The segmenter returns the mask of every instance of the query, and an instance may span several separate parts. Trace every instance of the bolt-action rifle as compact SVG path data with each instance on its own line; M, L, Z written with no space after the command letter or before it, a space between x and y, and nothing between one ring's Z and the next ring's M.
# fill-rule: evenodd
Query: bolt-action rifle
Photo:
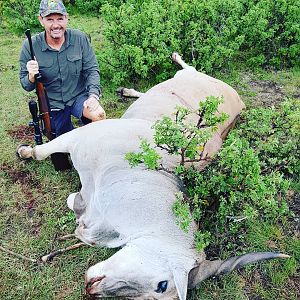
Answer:
M34 127L34 137L36 145L40 145L43 143L42 139L42 135L45 135L50 141L56 137L56 134L51 125L51 119L49 102L45 88L42 82L42 77L40 73L35 75L36 92L38 101L38 106L35 100L32 100L28 102L30 112L32 116L32 121L28 124ZM55 170L63 170L70 169L71 167L67 154L63 153L55 153L51 155L51 159L54 166ZM30 50L31 59L35 60L34 50L33 49L31 36L30 29L27 29L25 33L28 39Z

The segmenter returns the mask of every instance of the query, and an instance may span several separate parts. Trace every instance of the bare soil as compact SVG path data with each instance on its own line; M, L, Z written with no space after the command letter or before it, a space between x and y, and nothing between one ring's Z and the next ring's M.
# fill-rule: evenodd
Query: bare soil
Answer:
M20 125L13 127L13 128L6 131L8 135L15 139L19 142L24 143L33 143L34 141L34 129L32 126L24 125Z
M21 187L22 192L25 196L27 200L26 204L22 203L16 203L17 209L26 209L29 218L33 217L35 209L36 203L36 197L34 196L32 191L35 189L40 189L40 185L38 181L34 179L32 174L28 171L24 171L19 169L13 168L12 166L5 164L1 165L0 166L0 170L5 173L13 184L19 184Z
M255 105L258 106L272 106L277 103L282 101L282 100L285 96L282 87L275 82L273 81L250 81L249 83L250 89L257 93L255 97Z
M247 89L254 94L251 98L251 104L255 107L270 107L275 106L283 100L286 95L282 86L278 83L274 81L270 80L260 80L254 78L250 75L246 73L242 75L242 79L247 85Z

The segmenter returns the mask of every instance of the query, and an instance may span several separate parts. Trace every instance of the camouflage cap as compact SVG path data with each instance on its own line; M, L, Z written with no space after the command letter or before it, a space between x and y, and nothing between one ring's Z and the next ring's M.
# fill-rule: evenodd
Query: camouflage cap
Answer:
M39 13L42 18L51 14L58 13L58 14L67 15L67 12L65 7L62 1L60 0L42 0L40 4L40 6Z

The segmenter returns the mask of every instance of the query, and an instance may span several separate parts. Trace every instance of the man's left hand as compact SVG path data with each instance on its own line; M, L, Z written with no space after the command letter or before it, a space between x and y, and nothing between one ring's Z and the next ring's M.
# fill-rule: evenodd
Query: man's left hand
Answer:
M84 108L83 115L87 118L92 120L93 121L103 120L106 119L106 114L104 110L100 104L99 103L98 99L92 95L83 103Z

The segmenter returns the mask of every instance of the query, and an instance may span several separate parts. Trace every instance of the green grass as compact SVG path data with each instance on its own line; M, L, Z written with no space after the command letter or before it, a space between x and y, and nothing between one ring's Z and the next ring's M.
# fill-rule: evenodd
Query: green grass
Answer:
M0 30L0 167L0 245L13 251L32 258L38 258L56 249L71 245L72 241L57 242L56 237L71 233L75 230L74 218L67 208L65 201L69 194L79 190L80 184L77 174L73 171L61 173L55 172L49 160L41 162L21 162L15 158L15 147L23 141L9 134L9 130L13 130L22 125L26 126L30 118L27 106L27 100L35 95L22 90L19 83L18 70L18 57L23 39ZM198 290L190 291L188 299L210 300L245 299L288 300L299 299L299 266L300 244L295 225L297 216L273 223L253 223L251 230L241 235L238 239L225 237L216 238L214 242L218 245L228 245L220 250L221 257L226 258L232 255L234 251L245 253L251 251L281 251L293 256L285 261L274 261L248 266L242 270L219 278L206 280ZM36 265L1 252L0 257L0 299L6 300L43 299L85 299L83 276L89 266L112 255L115 250L91 248L87 246L56 258L50 263L43 265ZM291 97L299 94L300 78L298 70L292 70L275 73L260 71L256 73L247 74L235 71L230 74L222 74L221 78L235 87L249 106L254 105L262 92L260 88L251 84L252 81L265 82L272 81L281 86L284 94ZM101 51L102 40L101 31L101 22L98 18L86 17L71 17L71 26L83 30L91 35L95 53ZM109 117L119 117L129 104L117 103L117 98L109 84L105 82L103 102ZM299 194L300 186L298 181L294 189Z

